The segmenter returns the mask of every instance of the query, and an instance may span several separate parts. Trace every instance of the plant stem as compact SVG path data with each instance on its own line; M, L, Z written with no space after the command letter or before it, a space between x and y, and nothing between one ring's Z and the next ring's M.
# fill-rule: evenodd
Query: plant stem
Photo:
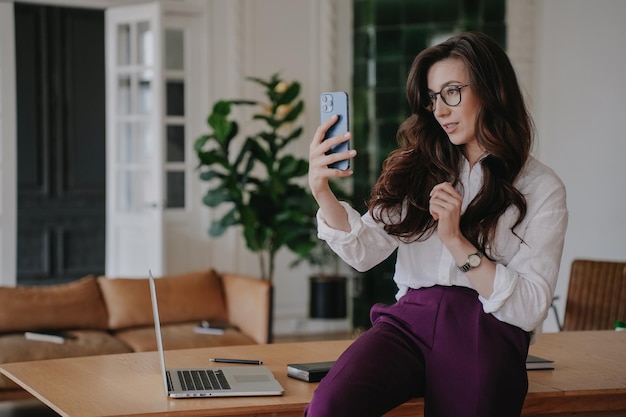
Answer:
M268 277L271 283L273 284L274 268L275 253L274 252L272 248L269 254L269 277Z
M271 275L269 276L267 275L265 265L264 251L259 251L258 257L259 257L260 268L261 272L261 278L264 280L271 279Z

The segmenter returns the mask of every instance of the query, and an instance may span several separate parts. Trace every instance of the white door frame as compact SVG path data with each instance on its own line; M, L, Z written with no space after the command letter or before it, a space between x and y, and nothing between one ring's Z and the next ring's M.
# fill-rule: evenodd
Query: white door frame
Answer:
M12 3L0 3L0 285L7 286L12 286L16 284L16 268L17 264L16 253L17 240L16 231L17 216L16 175L17 168L16 145L16 103L15 80L14 12Z

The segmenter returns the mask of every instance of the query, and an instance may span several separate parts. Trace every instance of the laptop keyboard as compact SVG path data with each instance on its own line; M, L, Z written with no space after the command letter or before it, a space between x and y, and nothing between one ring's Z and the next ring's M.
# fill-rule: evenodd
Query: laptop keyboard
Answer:
M231 389L222 371L220 370L212 371L214 370L181 370L177 371L179 378L184 390L220 390Z

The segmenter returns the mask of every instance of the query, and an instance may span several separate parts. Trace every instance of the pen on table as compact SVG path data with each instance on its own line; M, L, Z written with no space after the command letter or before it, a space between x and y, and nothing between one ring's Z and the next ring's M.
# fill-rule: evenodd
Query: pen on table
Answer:
M214 362L223 363L227 363L246 364L261 365L263 362L259 360L240 359L220 358L211 358L210 361Z

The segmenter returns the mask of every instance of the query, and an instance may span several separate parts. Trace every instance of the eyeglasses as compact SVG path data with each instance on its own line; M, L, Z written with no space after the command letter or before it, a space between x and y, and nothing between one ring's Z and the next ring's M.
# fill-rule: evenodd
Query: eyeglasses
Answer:
M464 85L450 85L446 86L436 93L428 93L429 103L424 106L429 111L434 112L436 108L437 96L439 95L445 104L451 107L458 106L461 102L462 97L461 94L461 90L470 85L468 84Z

